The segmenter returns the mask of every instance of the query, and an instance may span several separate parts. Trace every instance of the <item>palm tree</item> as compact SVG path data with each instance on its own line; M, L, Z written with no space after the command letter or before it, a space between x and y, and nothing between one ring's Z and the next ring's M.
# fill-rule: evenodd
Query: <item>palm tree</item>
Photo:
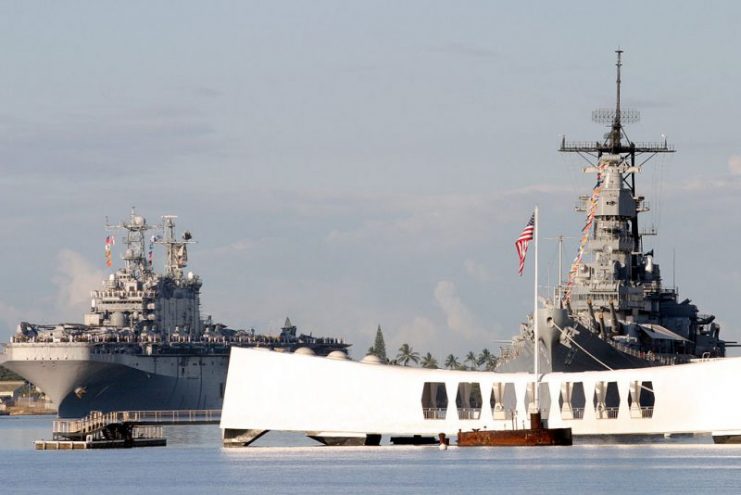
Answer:
M478 359L476 355L473 351L470 351L466 356L464 360L465 363L471 363L470 369L474 370L477 369L478 363Z
M492 371L496 367L497 359L489 350L485 348L481 352L478 357L478 365L483 366L486 371Z
M498 363L498 359L495 355L491 355L489 359L485 364L484 366L485 366L486 371L494 371L496 368Z
M397 361L404 366L408 366L408 363L411 361L417 364L420 358L419 354L413 350L409 344L404 343L400 347L397 356Z
M460 366L460 362L459 362L457 357L452 354L451 354L449 355L448 355L445 361L445 367L449 369L458 369Z
M430 352L428 352L421 360L421 366L425 368L434 368L434 369L438 368L438 364L436 359L432 356Z
M478 356L477 359L477 365L480 366L484 365L490 357L491 355L490 351L486 348L484 348Z

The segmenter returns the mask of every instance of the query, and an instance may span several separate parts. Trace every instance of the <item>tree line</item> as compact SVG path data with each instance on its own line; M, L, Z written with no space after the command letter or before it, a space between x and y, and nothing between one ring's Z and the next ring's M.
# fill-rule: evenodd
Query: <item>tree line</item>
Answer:
M400 346L395 357L391 358L387 355L385 343L380 325L379 324L373 346L369 348L367 354L375 355L388 364L406 366L411 364L420 366L426 368L440 368L438 360L428 351L424 356L415 351L409 344L405 343ZM457 356L450 354L446 357L443 364L445 368L459 370L479 370L492 371L496 368L497 362L497 357L486 348L478 353L472 351L468 352L462 362Z

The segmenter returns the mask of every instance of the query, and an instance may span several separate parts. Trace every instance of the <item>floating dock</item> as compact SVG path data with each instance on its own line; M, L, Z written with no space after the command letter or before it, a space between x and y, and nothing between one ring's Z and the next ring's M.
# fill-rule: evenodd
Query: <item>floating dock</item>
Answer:
M160 436L156 436L140 438L134 438L130 441L124 440L46 440L38 440L33 443L36 450L75 450L98 449L132 448L135 447L153 447L166 446L167 442L165 437L160 432Z
M35 450L79 450L165 446L164 425L188 424L193 425L218 424L220 420L221 410L170 410L166 411L120 411L105 413L94 411L84 418L78 419L58 419L53 422L53 440L39 440L34 442Z

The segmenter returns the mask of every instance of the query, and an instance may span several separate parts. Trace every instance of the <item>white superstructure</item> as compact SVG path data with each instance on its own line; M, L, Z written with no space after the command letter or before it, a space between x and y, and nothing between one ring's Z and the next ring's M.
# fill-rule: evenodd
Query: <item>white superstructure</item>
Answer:
M522 428L533 396L535 378L534 374L457 371L392 366L249 349L232 349L221 421L226 439L246 430L258 434L266 430L295 431L326 436L354 436L370 434L411 435L454 435L460 430ZM692 434L733 435L741 432L741 393L737 377L741 375L741 357L700 361L683 365L582 373L550 373L542 376L540 389L540 410L549 427L571 427L574 435L637 435Z

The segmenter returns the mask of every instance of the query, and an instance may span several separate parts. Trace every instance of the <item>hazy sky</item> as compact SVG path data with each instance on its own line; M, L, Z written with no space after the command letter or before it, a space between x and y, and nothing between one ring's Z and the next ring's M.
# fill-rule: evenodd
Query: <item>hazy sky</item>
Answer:
M642 121L627 129L633 140L658 140L663 132L679 152L650 162L637 181L653 209L641 222L658 227L660 236L649 240L669 286L674 283L705 312L717 314L725 338L741 340L736 304L741 295L738 247L741 243L741 76L738 2L618 2L541 2L323 1L271 2L0 1L0 180L2 281L0 285L0 339L5 342L20 320L40 322L79 321L89 302L89 292L107 274L103 247L105 218L122 220L133 205L154 224L162 214L176 214L199 242L191 251L191 269L203 277L203 312L233 326L275 333L287 315L305 332L346 337L359 357L372 343L377 324L383 327L390 354L403 342L438 357L500 347L496 341L512 336L530 309L532 263L519 278L513 243L537 202L541 208L541 237L568 235L567 258L572 259L583 217L573 209L579 195L588 193L595 177L581 174L582 160L556 152L562 133L573 139L598 140L605 130L590 121L592 108L614 105L614 49L624 48L624 105L642 110ZM541 246L542 285L556 277L556 243L544 239Z

